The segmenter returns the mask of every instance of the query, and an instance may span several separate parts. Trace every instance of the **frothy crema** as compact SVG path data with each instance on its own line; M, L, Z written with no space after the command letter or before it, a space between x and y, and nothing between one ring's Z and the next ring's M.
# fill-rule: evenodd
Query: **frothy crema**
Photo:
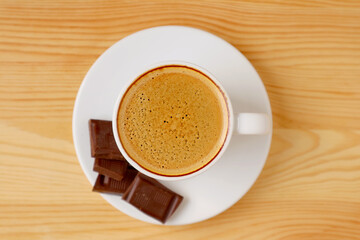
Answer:
M183 66L165 66L148 71L141 76L128 88L121 101L119 108L117 121L119 138L125 151L134 161L147 170L157 174L169 176L178 176L185 175L200 169L209 163L216 156L223 146L228 130L228 108L223 94L214 82L204 74L194 69Z

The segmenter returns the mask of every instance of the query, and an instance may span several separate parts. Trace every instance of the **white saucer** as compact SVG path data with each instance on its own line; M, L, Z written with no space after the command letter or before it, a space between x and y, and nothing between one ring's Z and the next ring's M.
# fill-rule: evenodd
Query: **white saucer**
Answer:
M271 110L269 100L263 84L255 70L245 57L234 47L219 37L198 29L180 26L165 26L152 28L137 32L119 41L102 54L93 65L85 77L79 90L74 107L73 118L73 135L76 152L83 170L92 185L96 181L97 174L92 170L94 162L90 155L90 145L88 125L88 119L100 119L111 120L115 102L120 91L124 85L140 69L158 62L173 60L184 61L196 64L208 70L219 80L227 91L232 101L234 112L261 112L266 113L271 117ZM223 156L214 166L204 173L189 179L176 182L161 182L172 190L184 196L184 200L173 216L168 220L167 225L180 225L198 222L212 217L226 210L239 200L251 187L260 173L266 160L270 146L272 131L268 135L256 136L235 135ZM120 196L101 194L107 201L122 212L137 219L151 223L160 224L155 220L149 217L122 200Z

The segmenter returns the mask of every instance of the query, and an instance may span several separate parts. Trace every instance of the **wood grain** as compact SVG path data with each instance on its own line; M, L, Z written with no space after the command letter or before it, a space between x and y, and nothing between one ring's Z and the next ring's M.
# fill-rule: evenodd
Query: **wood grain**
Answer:
M249 239L360 239L360 1L241 1L78 1L11 1L1 0L0 6L0 239ZM77 91L86 72L101 53L118 40L136 31L150 27L171 24L191 26L206 30L227 40L245 54L258 71L268 90L274 114L274 135L270 155L263 171L256 183L246 196L231 208L215 218L197 224L175 227L154 226L131 218L114 209L97 194L93 193L76 159L71 132L72 110Z

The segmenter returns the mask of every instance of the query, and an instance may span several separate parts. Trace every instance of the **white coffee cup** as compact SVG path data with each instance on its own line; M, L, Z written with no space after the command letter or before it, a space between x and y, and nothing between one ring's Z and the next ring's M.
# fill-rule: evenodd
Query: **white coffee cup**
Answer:
M236 113L234 114L230 99L226 91L215 77L208 71L192 63L176 61L168 61L152 65L141 71L126 85L120 93L115 104L113 114L112 123L114 138L121 153L130 164L140 172L154 179L172 181L186 179L200 174L204 172L216 163L221 157L226 150L231 140L233 134L255 135L268 134L270 129L270 120L268 115L264 113ZM213 82L223 93L228 109L228 131L222 147L218 153L208 164L197 170L188 174L179 176L166 176L154 173L149 171L140 165L129 156L122 145L119 137L117 120L119 108L122 99L127 90L132 84L136 80L145 73L150 70L169 65L184 66L199 71L209 77Z

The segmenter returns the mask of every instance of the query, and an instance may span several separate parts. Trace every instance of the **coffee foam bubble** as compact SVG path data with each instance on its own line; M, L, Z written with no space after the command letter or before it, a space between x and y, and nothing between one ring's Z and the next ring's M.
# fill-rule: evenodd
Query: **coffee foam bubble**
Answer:
M149 72L136 81L127 91L122 101L118 115L118 126L120 138L125 150L131 158L145 168L156 173L166 175L182 175L193 171L207 164L217 153L221 147L225 138L227 129L227 119L226 104L221 93L217 88L207 77L196 71L185 67L166 67Z

